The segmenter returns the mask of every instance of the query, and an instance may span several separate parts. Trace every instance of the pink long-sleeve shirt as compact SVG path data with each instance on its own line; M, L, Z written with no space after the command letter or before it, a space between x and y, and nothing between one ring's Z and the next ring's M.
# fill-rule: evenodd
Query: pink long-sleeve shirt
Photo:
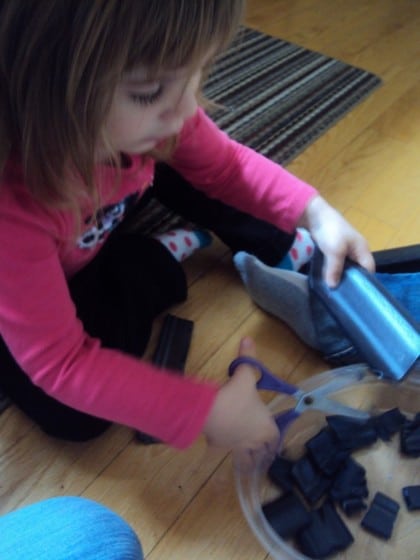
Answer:
M82 231L76 236L76 222L71 210L50 210L34 200L24 184L22 170L16 161L10 160L6 166L0 189L0 333L15 359L36 385L56 399L76 409L144 431L178 448L183 448L191 444L201 432L218 390L216 385L189 377L184 378L124 353L102 347L101 341L88 335L79 320L68 290L68 279L92 260L106 240L111 227L98 234L91 222L82 223ZM317 194L315 190L274 163L228 137L200 110L185 124L173 157L172 166L199 189L207 194L289 231L294 228L310 199ZM115 170L105 166L98 167L97 174L102 204L108 208L123 208L125 200L136 193L139 197L153 181L154 160L143 156L130 156L131 165L121 170L119 187L115 189ZM83 209L83 218L88 218L92 210L88 203Z

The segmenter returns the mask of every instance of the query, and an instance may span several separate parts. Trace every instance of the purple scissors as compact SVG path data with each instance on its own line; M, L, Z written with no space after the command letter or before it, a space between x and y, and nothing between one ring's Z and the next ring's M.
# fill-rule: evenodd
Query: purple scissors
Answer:
M256 388L276 392L293 396L296 401L295 407L284 411L274 417L276 423L281 433L287 426L307 410L319 410L331 415L335 414L347 416L362 420L371 417L368 412L360 410L347 406L327 397L326 395L333 393L349 385L361 380L366 373L357 368L345 367L337 369L336 372L342 371L342 375L338 376L321 386L311 391L306 392L294 385L288 383L277 377L257 359L251 357L243 356L233 360L229 367L228 374L232 376L237 367L242 364L247 364L258 369L261 375L256 384Z

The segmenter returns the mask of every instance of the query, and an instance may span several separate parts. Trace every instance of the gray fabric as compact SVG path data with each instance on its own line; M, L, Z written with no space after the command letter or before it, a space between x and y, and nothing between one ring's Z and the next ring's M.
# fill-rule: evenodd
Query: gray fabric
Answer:
M254 256L244 252L239 252L234 257L234 263L252 299L264 310L285 322L305 343L313 348L318 349L317 334L311 316L308 281L306 276L297 272L267 266Z
M309 285L308 276L294 271L279 269L265 265L254 256L242 251L234 256L234 263L250 296L261 308L283 321L309 346L319 351L332 366L340 366L362 362L370 363L368 357L359 352L350 336L344 330L314 291ZM376 278L406 309L415 322L420 320L420 273L388 274L376 272Z

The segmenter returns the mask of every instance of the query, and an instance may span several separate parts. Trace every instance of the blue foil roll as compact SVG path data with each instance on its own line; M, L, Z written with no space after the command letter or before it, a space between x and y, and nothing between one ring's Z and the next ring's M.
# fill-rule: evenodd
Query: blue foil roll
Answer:
M311 264L309 279L310 288L321 301L340 325L371 369L383 377L399 381L419 365L420 353L420 326L403 307L380 283L375 276L356 264L347 259L340 284L334 288L329 288L323 278L323 256L320 250L316 248Z

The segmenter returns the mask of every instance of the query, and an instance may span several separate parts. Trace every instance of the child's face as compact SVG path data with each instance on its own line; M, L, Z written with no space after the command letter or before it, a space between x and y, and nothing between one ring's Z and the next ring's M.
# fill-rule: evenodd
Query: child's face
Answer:
M163 140L180 132L185 121L197 111L197 92L200 84L201 74L200 69L192 74L186 69L163 72L157 79L149 80L144 69L138 69L124 76L117 88L113 101L110 113L105 126L105 131L114 148L119 152L128 153L144 153L153 149ZM101 153L99 157L104 158L107 154Z

